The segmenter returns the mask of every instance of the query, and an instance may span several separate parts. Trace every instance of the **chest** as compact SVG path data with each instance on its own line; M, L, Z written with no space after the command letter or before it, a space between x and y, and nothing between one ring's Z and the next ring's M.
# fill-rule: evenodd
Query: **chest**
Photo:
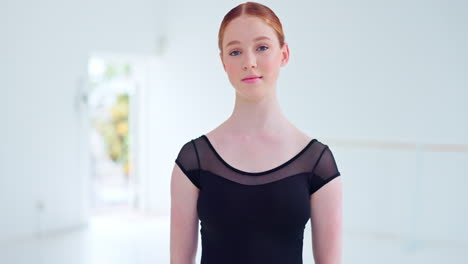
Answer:
M224 143L217 143L215 148L218 154L226 163L235 168L243 171L252 172L263 172L279 166L285 163L297 154L307 143L280 142L268 143L269 144L255 142L245 143L226 142Z
M199 194L197 205L198 214L204 225L220 231L228 228L241 229L247 227L253 227L257 230L263 230L266 232L276 230L280 227L290 231L302 230L310 217L310 202L308 193L307 174L301 174L292 176L276 181L265 184L253 185L247 185L238 183L208 172L203 172L201 176L202 180L203 189ZM245 176L248 177L259 177L257 176Z

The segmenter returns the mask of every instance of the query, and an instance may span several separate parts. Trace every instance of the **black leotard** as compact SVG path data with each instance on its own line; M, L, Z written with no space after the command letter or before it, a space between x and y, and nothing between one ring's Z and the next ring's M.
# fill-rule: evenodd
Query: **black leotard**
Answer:
M189 179L199 190L197 209L201 227L200 231L202 247L201 264L302 264L303 237L305 226L310 218L310 195L332 180L340 175L330 147L313 138L300 152L281 165L263 172L248 172L237 169L228 164L217 152L206 136L202 135L185 143L180 150L175 162Z

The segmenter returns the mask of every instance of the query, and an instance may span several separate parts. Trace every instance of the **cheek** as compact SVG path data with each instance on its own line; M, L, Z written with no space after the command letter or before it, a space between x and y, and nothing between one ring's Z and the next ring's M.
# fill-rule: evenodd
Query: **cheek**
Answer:
M225 69L228 75L234 75L238 74L239 70L239 65L238 67L235 63L231 62L229 62L225 64Z
M269 75L275 75L278 73L280 66L280 58L277 56L267 56L269 57L264 57L262 61L262 69L269 73Z

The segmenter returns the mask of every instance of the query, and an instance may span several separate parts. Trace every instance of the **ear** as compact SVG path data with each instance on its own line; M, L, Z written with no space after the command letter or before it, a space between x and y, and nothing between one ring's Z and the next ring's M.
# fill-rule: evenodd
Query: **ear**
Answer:
M220 57L224 70L225 71L226 71L226 67L223 60L223 55L221 51L220 54L219 52Z
M288 45L285 41L284 44L282 48L281 49L282 58L281 61L281 67L285 66L288 62L289 61L290 53Z

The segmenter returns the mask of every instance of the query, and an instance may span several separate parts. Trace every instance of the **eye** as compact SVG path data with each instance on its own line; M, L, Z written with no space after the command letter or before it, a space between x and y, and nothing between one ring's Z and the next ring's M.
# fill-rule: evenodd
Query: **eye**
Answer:
M257 49L261 49L263 51L268 49L268 47L264 45L261 46Z
M238 52L240 51L232 51L232 52L228 54L231 56L236 56L238 54L234 55L233 54L233 53Z

